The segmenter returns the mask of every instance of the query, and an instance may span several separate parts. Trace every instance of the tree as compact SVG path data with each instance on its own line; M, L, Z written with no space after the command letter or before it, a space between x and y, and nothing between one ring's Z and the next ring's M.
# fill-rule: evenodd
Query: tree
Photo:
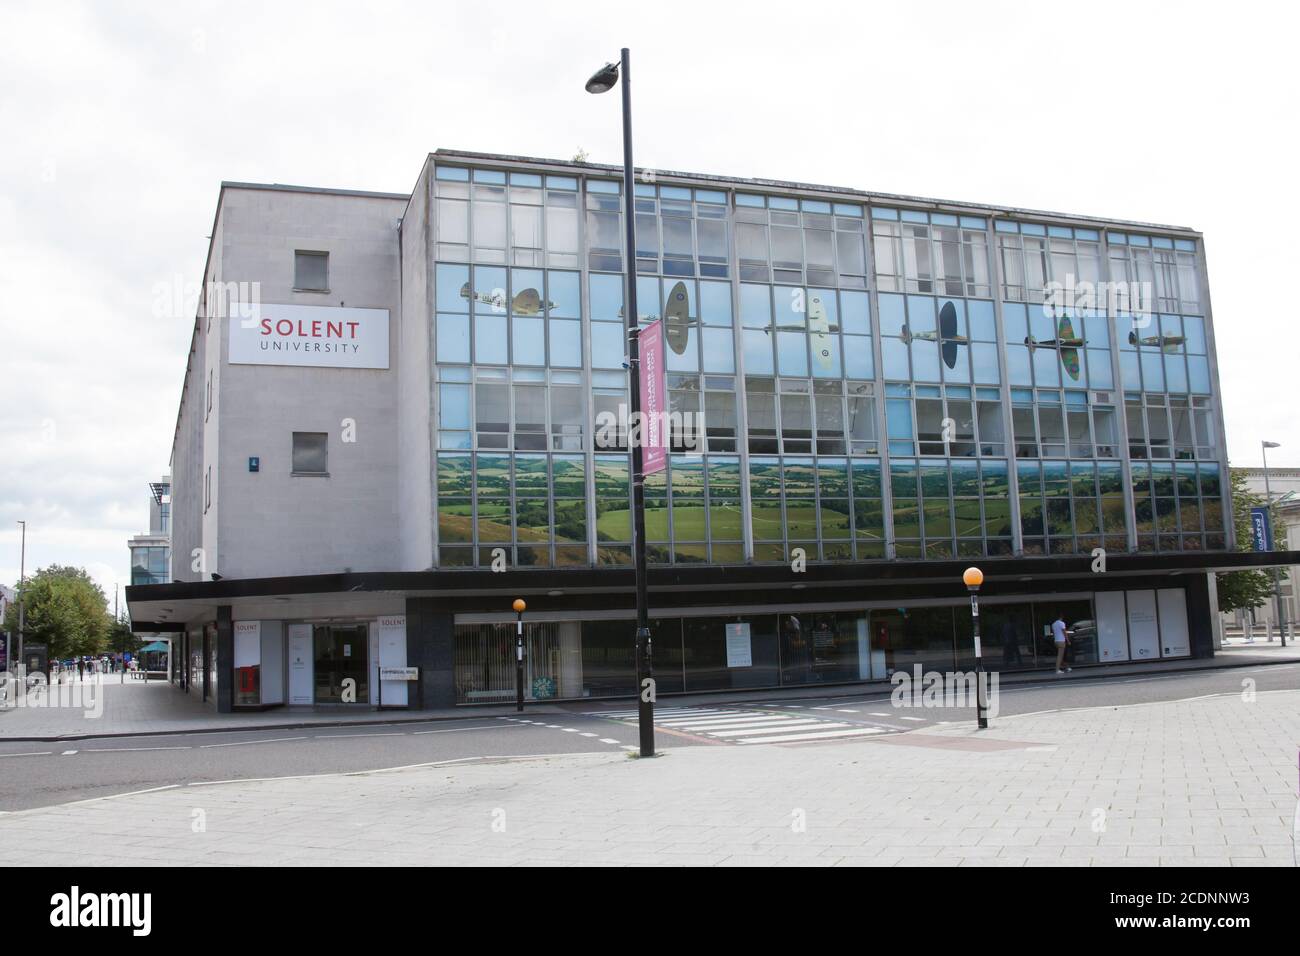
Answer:
M38 571L26 580L22 595L25 617L24 644L41 643L47 644L49 660L62 659L70 656L95 655L104 651L111 622L104 593L83 569L66 566L52 565ZM17 638L20 608L16 601L7 610L4 626Z
M1219 610L1225 612L1260 607L1273 598L1273 583L1270 571L1243 570L1216 574ZM1230 469L1230 480L1236 547L1239 551L1253 551L1251 509L1265 506L1264 496L1248 490L1245 471L1239 469ZM1271 512L1273 527L1280 527L1275 506Z
M143 641L133 633L127 621L119 619L111 623L107 638L107 643L110 650L115 654L131 653L134 657Z

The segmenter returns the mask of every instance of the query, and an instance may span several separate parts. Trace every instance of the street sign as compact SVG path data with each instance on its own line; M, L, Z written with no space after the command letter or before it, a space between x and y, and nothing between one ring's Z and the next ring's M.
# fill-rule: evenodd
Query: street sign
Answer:
M380 680L403 681L414 681L418 680L420 670L416 667L380 667Z
M1273 544L1270 515L1268 509L1263 507L1256 507L1251 509L1251 528L1253 549L1257 552L1264 552L1273 550Z

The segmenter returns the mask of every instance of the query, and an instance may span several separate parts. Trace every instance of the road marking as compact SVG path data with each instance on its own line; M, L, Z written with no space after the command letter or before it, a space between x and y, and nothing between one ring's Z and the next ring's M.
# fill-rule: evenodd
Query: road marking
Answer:
M839 709L838 712L843 713L855 714L861 712L855 709Z
M597 734L590 732L582 732L579 736L590 738L594 738L598 736Z
M909 721L920 722L924 722L924 718L913 717L907 716L903 716L898 719Z
M88 753L105 752L109 753L120 752L133 752L156 751L172 750L193 749L190 745L183 745L181 746L174 746L127 748L88 748L82 751Z
M875 728L863 728L858 729L834 730L787 735L765 736L739 739L739 743L744 744L773 743L803 741L860 736L883 733L885 731Z
M893 716L889 713L877 712L869 712L869 716L880 717L888 717Z
M578 732L576 728L563 728L564 733L565 732L574 733Z
M491 726L468 727L412 732L412 735L419 735L440 734L458 732L484 730L490 729L495 730L510 729L499 725L489 725ZM525 724L531 722L521 722Z
M715 731L710 736L724 738L741 737L757 733L762 734L783 733L792 730L802 732L818 727L825 729L844 728L850 725L842 722L827 722L815 720L801 720L775 726L769 725L765 726ZM870 732L876 733L881 731L870 727Z
M24 753L0 754L0 757L19 757L45 755L52 755L54 752L26 752Z
M360 737L376 737L399 736L404 735L400 732L395 732L391 733L359 733L337 734L321 734L315 735L316 739L336 739Z
M61 755L74 755L78 753L78 751L74 749L70 750L63 751Z
M620 744L620 741L610 738L600 738L600 742L607 744L617 745Z
M306 736L295 736L297 737L272 738L274 739L242 741L214 744L200 745L200 749L218 748L222 747L254 745L275 742L279 742L308 739Z

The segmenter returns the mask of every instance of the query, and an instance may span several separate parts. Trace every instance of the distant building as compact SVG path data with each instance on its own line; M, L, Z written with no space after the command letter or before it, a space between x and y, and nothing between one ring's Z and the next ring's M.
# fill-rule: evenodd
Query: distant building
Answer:
M1268 471L1268 483L1278 515L1277 523L1274 528L1275 550L1295 550L1300 544L1300 467L1270 467ZM1276 603L1271 600L1252 612L1241 610L1223 615L1226 626L1244 627L1250 623L1276 628ZM1300 574L1300 566L1291 566L1282 581L1280 589L1286 617L1294 632L1300 619L1300 600L1294 584ZM1248 490L1263 497L1266 492L1263 467L1240 468L1245 473Z
M168 583L171 579L170 566L170 551L171 531L170 522L171 500L171 485L169 476L165 476L159 481L150 483L149 514L149 531L130 538L127 544L131 554L131 585Z

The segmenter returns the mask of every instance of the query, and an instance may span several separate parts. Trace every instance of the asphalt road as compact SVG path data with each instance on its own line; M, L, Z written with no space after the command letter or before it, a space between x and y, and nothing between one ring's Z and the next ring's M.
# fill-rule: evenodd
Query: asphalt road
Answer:
M463 720L365 726L108 738L60 743L0 743L0 811L12 811L165 787L244 779L376 770L431 763L586 752L633 752L639 739L631 705L626 702L572 704L567 714L480 718L468 713ZM761 699L663 699L656 708L656 747L661 750L685 746L748 746L772 744L830 746L875 735L903 733L941 722L974 720L973 708L892 707L890 695L873 689L834 696L787 694ZM1128 677L1051 679L999 687L997 719L1018 714L1084 707L1119 706L1241 692L1249 679L1257 692L1300 688L1300 663Z

